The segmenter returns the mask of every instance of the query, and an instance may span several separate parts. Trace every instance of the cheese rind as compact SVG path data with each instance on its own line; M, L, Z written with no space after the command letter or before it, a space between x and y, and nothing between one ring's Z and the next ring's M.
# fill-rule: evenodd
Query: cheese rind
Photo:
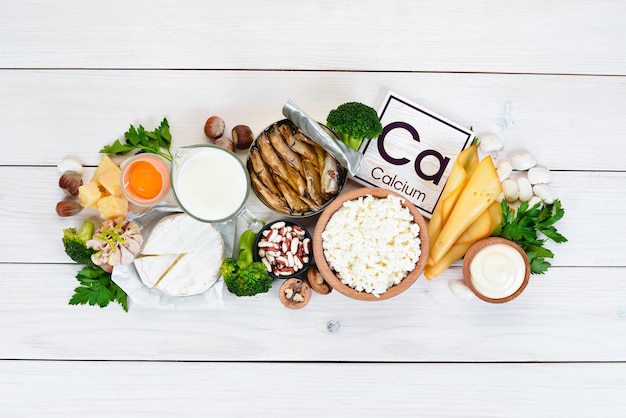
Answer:
M150 288L156 288L172 296L187 296L202 293L210 288L219 279L219 269L224 257L224 243L220 232L211 224L198 221L187 215L181 213L167 216L157 222L145 243L141 254L135 259L134 264L143 283Z

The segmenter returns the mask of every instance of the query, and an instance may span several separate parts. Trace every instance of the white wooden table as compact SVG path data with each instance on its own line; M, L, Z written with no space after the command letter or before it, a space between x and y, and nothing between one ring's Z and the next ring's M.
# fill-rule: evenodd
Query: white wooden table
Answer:
M624 122L626 105L626 1L423 1L201 2L0 0L0 220L0 417L49 416L311 416L626 417L626 223L624 216L626 177ZM567 212L558 228L570 241L557 247L552 269L544 276L533 276L523 296L508 304L496 305L456 297L448 285L462 275L458 264L430 283L422 277L408 291L390 300L373 303L356 302L337 293L313 299L307 308L296 312L281 307L275 285L268 294L246 299L225 298L224 310L159 310L134 304L126 314L117 304L104 308L68 305L78 266L69 262L60 243L63 228L76 225L78 218L59 218L53 208L62 195L55 166L61 158L73 155L92 168L99 161L98 149L120 137L130 124L153 126L167 116L177 146L206 141L201 130L208 115L220 114L229 126L245 122L256 132L280 118L282 105L290 98L319 120L340 103L355 100L377 107L390 89L481 133L501 130L509 150L527 149L555 173L553 183ZM341 323L337 333L325 330L329 319ZM250 206L265 217L257 201Z

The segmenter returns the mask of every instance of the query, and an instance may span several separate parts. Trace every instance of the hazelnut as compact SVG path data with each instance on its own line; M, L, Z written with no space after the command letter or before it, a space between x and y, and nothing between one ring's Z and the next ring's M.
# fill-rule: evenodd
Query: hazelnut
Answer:
M252 130L246 125L236 125L232 130L232 137L235 147L242 150L248 149L251 145L254 139Z
M305 307L311 299L311 289L307 281L296 278L286 279L281 286L279 292L279 297L282 304L286 307L292 309L299 309Z
M235 147L233 142L230 138L222 137L218 138L215 142L216 145L223 147L233 152L235 152Z
M83 181L81 175L74 171L65 171L59 179L59 186L66 194L74 196L78 196L79 191L79 187L83 185Z
M56 205L56 211L59 217L66 217L73 216L77 214L82 210L82 206L80 204L77 199L71 198L67 198L58 202Z
M311 266L307 273L307 280L312 290L319 294L326 295L332 292L332 288L324 279L322 275L319 271L315 266Z
M204 128L204 132L207 137L214 140L219 138L223 135L225 127L224 121L221 117L217 116L211 116L206 120Z

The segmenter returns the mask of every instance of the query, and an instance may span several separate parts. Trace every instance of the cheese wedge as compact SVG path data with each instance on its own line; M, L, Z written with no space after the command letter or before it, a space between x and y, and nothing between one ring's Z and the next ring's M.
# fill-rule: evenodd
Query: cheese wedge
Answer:
M157 222L147 239L140 255L134 259L134 264L143 283L150 288L156 288L172 296L187 296L202 293L210 288L219 279L219 269L224 257L224 244L222 236L212 224L198 221L187 215L181 213L167 216Z

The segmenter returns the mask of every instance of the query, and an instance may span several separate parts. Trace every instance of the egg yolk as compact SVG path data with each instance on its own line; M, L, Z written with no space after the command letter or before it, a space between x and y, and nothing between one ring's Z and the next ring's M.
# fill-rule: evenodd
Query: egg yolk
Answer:
M129 188L131 192L141 198L147 199L151 199L157 196L163 188L163 180L160 172L151 164L145 161L138 161L129 166L129 176L128 178Z

